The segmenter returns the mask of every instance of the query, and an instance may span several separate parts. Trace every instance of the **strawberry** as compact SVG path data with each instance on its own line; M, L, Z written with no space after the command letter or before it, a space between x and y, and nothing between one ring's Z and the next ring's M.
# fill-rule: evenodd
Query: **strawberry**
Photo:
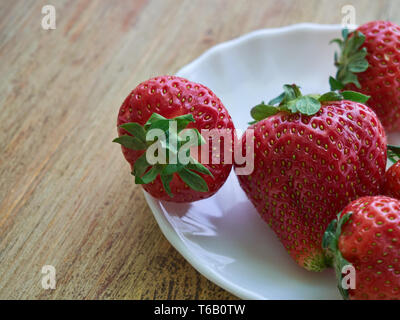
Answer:
M189 202L207 198L216 193L226 180L232 168L232 163L214 160L211 151L213 144L209 143L207 155L201 159L199 146L205 142L200 133L205 130L227 130L232 135L234 131L234 126L230 116L220 100L211 90L204 86L176 76L161 76L146 81L140 84L128 95L120 108L117 121L119 137L113 141L122 145L122 151L126 159L131 166L136 183L142 184L144 189L154 197L162 200L178 202ZM158 148L156 155L166 154L165 163L152 163L147 157L156 142L145 140L152 129L158 129L165 134L165 141L159 141ZM183 149L185 141L178 134L191 129L197 140L188 150ZM183 161L176 155L183 150L189 157L188 162ZM199 157L192 157L193 149L198 148ZM220 144L221 154L224 154L224 144ZM176 133L172 130L174 122L176 126Z
M338 288L345 299L368 299L372 300L393 299L400 299L400 201L386 196L379 196L371 197L367 196L356 200L348 205L329 226L324 236L323 246L333 258L333 262L339 282ZM355 272L355 288L343 288L343 266L353 265Z
M386 162L386 138L383 127L373 111L361 103L343 99L353 99L363 102L366 98L358 93L350 92L337 93L331 92L320 96L312 95L302 96L298 87L294 85L285 85L285 92L267 105L263 103L253 108L251 113L256 122L246 130L254 130L254 171L249 175L238 176L241 186L263 219L269 224L294 260L308 270L319 271L325 268L326 263L321 244L323 233L336 214L352 200L365 195L374 195L380 192L381 177L384 173ZM246 135L242 135L243 153L246 146Z
M400 147L392 146L388 146L388 157L392 162L396 162L393 166L392 165L386 173L385 172L383 190L385 195L398 199L400 199L400 151ZM399 160L397 163L395 160Z
M341 51L340 55L335 53L335 64L338 69L335 79L331 77L330 80L332 90L340 89L353 90L371 96L367 104L370 107L376 112L387 132L396 131L400 130L400 26L394 23L387 21L372 21L361 26L350 35L347 29L343 30L343 39L335 39L332 41L339 44Z
M391 166L387 172L385 173L384 180L384 186L383 193L388 196L398 199L400 199L400 161L398 161L395 165Z

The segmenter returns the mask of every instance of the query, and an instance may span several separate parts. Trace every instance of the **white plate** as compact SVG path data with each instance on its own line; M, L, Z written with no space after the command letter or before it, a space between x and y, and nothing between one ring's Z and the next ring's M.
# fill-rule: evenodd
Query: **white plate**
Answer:
M210 280L238 297L245 299L340 299L333 271L327 270L321 273L313 273L300 268L285 251L273 232L261 219L239 186L233 170L228 180L214 197L189 204L176 204L157 201L145 192L146 199L163 233L175 248L202 274ZM330 40L340 35L341 26L333 25L299 24L281 28L256 31L231 41L217 45L178 72L178 75L206 85L220 97L224 105L228 108L237 129L245 130L250 119L250 108L261 101L277 96L281 92L283 83L295 83L301 86L304 93L319 93L329 91L328 81L329 75L334 75L333 57L336 46L328 44Z

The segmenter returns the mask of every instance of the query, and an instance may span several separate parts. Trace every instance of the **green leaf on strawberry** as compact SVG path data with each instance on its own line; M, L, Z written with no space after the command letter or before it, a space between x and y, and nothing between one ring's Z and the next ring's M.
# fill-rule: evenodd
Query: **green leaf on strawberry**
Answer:
M202 177L193 171L186 168L184 168L178 172L181 178L188 186L194 190L204 192L208 191L208 187L206 183Z
M272 105L267 105L262 102L261 104L257 105L251 109L251 115L254 120L259 121L268 117L274 115L280 111L279 108L276 107Z
M313 97L309 96L301 96L297 98L288 102L287 107L291 112L292 113L299 113L307 115L313 115L317 113L320 109L321 108L321 104L318 100Z
M353 91L342 91L341 93L343 97L344 100L348 100L360 103L366 103L370 97L361 93Z
M131 174L135 176L135 183L140 184L142 184L141 178L139 177L143 176L143 175L151 165L147 162L146 155L146 153L143 153L137 160L134 165L133 170Z
M388 145L388 159L394 163L395 163L400 160L400 146Z
M338 44L341 53L335 53L335 66L338 68L336 78L330 77L331 90L341 90L348 84L353 83L357 88L361 88L357 75L357 74L365 71L369 68L369 64L366 58L367 54L367 51L365 47L361 48L365 41L365 35L359 31L353 32L350 37L348 29L343 29L342 34L343 39L335 39L330 42Z
M125 146L126 147L133 150L144 150L142 149L146 148L146 144L142 141L136 137L133 137L129 135L123 135L113 140L113 142L115 142Z
M195 191L208 192L208 187L205 181L198 173L212 176L211 172L203 165L190 156L190 147L202 145L205 141L197 129L186 129L191 122L195 122L192 114L186 114L170 119L164 117L157 113L153 113L147 122L142 126L137 123L125 123L119 127L123 129L131 135L122 135L112 141L120 144L128 149L145 151L135 162L132 173L135 177L135 183L140 184L148 184L152 182L159 176L164 187L169 196L173 197L170 186L174 174L179 175L184 182ZM146 152L149 147L155 143L159 143L166 155L167 163L162 163L150 164L146 156ZM165 134L165 139L158 138L154 141L147 141L146 137L148 132L155 129L161 130ZM196 138L194 141L182 138L178 135L185 129L192 130ZM181 163L178 154L183 147L183 151L188 153L189 163ZM170 155L173 155L177 162L171 161ZM171 130L171 125L176 125L176 130Z
M331 90L335 91L336 90L341 90L345 87L344 86L342 83L331 76L329 79L330 86Z
M343 298L347 300L348 298L348 290L344 289L342 285L342 280L343 276L342 271L345 266L351 265L347 260L343 258L338 246L339 238L342 232L342 226L349 220L352 215L351 211L350 213L347 213L341 217L342 213L338 213L337 219L334 219L329 225L324 235L322 243L322 247L326 252L326 256L332 261L338 281L338 288Z
M140 140L144 143L146 142L146 132L142 126L137 123L126 123L120 126L120 127L135 137Z
M285 92L282 93L277 97L273 99L268 102L268 105L273 105L271 106L278 104L280 104L283 100L285 97ZM264 104L264 102L261 103Z
M319 99L320 102L331 101L338 101L343 100L343 95L341 93L334 91L330 91L332 92L328 92L322 95L321 96Z
M254 120L249 124L253 124L264 119L283 111L291 113L298 113L311 116L317 114L320 109L321 109L322 103L330 101L350 100L355 102L364 103L369 99L369 97L360 93L351 91L345 91L341 92L333 91L328 92L322 95L310 94L306 95L302 95L299 87L294 84L290 85L286 84L284 87L284 92L277 97L273 99L267 104L262 102L251 109L251 115Z

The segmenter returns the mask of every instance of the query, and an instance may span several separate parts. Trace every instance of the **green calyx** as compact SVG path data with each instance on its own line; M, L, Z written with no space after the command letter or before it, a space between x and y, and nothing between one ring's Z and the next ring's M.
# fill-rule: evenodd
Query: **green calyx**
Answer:
M178 175L192 190L203 192L208 192L208 186L205 180L197 173L200 173L212 176L211 172L203 165L190 156L190 148L206 143L197 129L187 129L188 124L195 121L191 114L187 114L170 119L168 119L154 112L149 119L143 126L137 123L126 123L120 126L123 129L129 133L129 135L123 135L113 140L113 141L129 149L136 150L144 150L145 152L138 158L134 164L132 173L135 177L135 183L140 184L147 184L153 182L159 175L166 191L170 197L173 197L170 186L174 174ZM185 128L185 135L182 134Z
M253 124L264 119L283 111L291 113L298 113L306 115L315 115L321 108L323 102L332 101L349 100L357 102L364 103L369 99L369 97L360 93L352 91L345 91L341 92L331 91L322 95L317 95L313 94L307 95L302 95L299 87L294 84L290 85L286 84L284 87L284 92L277 97L269 101L268 104L262 103L252 108L251 115L254 120L249 124Z
M394 163L400 161L400 146L389 145L388 144L387 149L388 147L387 152L388 159Z
M345 223L349 220L353 213L349 212L341 217L341 213L338 214L337 219L334 219L329 225L323 236L322 246L325 251L327 259L331 261L335 270L336 276L338 283L338 288L343 298L347 300L349 295L347 290L343 288L342 283L343 276L342 271L345 266L352 265L347 260L343 258L338 246L339 238L342 232L342 228Z
M330 77L329 82L330 82L331 90L342 90L345 86L347 84L353 83L357 88L361 88L357 75L357 74L366 71L370 67L366 58L367 50L365 47L361 48L361 47L365 41L365 37L361 32L357 31L349 35L349 29L343 29L342 34L343 39L338 38L331 41L330 43L338 43L340 50L340 55L336 51L334 59L337 70L336 78Z

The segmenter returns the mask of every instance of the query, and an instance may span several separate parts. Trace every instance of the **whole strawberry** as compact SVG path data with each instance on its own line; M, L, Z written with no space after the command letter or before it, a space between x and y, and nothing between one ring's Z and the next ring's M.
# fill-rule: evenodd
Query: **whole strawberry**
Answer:
M333 258L334 265L338 279L338 287L344 298L369 300L400 299L400 201L386 196L377 196L373 197L364 197L357 200L348 205L329 226L324 236L324 247ZM355 288L349 288L343 287L343 267L351 265L355 268Z
M223 162L221 158L216 159L212 152L213 145L212 141L207 146L207 153L205 157L200 151L200 145L205 142L200 133L205 130L227 130L232 135L234 131L234 126L230 116L218 97L211 90L204 86L176 76L161 76L146 81L138 85L127 97L120 108L117 121L119 138L113 141L122 144L122 152L131 166L136 183L142 184L144 189L154 197L162 200L178 202L189 202L207 198L216 193L226 180L232 168L232 161ZM197 141L189 148L183 149L187 140L182 140L181 133L186 130L192 130ZM157 151L153 152L156 141L147 141L146 137L153 131L164 133L165 139L159 142ZM157 157L165 154L163 163L160 161L153 163L147 158L151 150ZM190 157L186 162L181 160L181 153ZM224 154L224 143L220 143L221 150L220 154ZM196 147L198 156L192 157L193 151ZM230 150L233 146L233 139L231 139ZM171 130L176 125L176 131ZM214 136L210 135L211 141Z
M341 51L340 55L335 54L335 64L338 68L336 79L330 78L332 90L340 89L353 90L371 96L367 104L376 112L387 132L400 130L400 46L399 42L400 34L400 26L388 21L372 21L361 26L354 32L349 34L347 30L343 30L343 39L336 39L332 41L339 44Z
M285 85L285 92L267 105L262 103L252 109L252 116L257 122L246 130L254 130L254 171L249 175L238 176L240 184L262 217L275 232L291 256L300 265L309 270L319 271L325 268L326 261L321 245L323 233L330 222L350 201L362 196L379 194L381 181L386 165L386 139L383 127L373 111L364 105L344 98L366 101L359 93L345 92L341 94L333 92L318 96L302 96L296 85ZM246 135L242 135L243 155L246 145ZM278 102L280 106L272 106Z
M400 199L400 160L388 169L390 170L385 173L383 191L385 195L398 199ZM388 146L388 158L394 162L400 158L400 147L392 146Z

